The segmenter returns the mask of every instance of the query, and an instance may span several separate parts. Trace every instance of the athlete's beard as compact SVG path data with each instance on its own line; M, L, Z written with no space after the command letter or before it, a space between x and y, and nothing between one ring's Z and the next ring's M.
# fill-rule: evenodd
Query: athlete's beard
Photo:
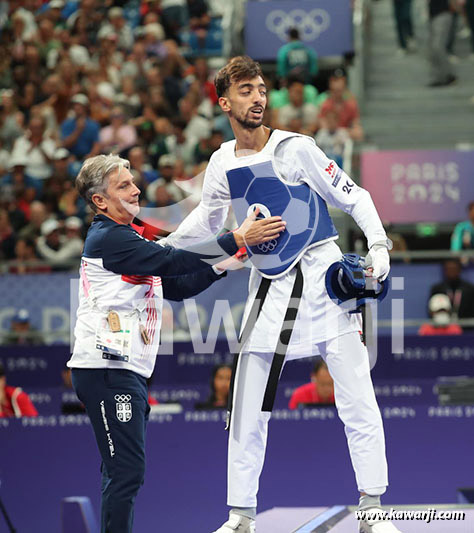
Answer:
M235 120L243 127L246 129L252 130L257 128L261 126L263 123L263 112L261 119L259 120L248 119L247 114L251 111L249 110L246 115L242 116L240 116L234 115Z

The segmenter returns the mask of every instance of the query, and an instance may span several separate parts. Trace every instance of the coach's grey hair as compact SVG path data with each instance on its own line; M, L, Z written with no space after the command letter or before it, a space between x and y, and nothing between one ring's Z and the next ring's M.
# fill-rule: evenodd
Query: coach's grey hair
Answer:
M108 186L108 178L112 172L118 169L119 175L123 168L130 169L130 164L128 160L121 158L117 155L110 154L108 155L100 155L89 158L84 162L76 179L76 187L79 193L95 213L98 207L93 203L92 198L93 194L101 194L106 196L106 190Z

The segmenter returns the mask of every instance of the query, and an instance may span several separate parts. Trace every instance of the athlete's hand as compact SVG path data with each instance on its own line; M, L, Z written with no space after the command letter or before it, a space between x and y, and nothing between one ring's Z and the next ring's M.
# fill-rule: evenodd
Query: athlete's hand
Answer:
M390 263L388 249L386 243L375 243L370 249L365 259L365 268L368 276L370 276L380 281L386 280L390 270Z
M254 212L247 217L239 228L234 231L234 237L239 248L243 246L254 246L278 238L285 229L287 223L283 221L280 216L275 216L263 219L257 220L260 209L256 208Z

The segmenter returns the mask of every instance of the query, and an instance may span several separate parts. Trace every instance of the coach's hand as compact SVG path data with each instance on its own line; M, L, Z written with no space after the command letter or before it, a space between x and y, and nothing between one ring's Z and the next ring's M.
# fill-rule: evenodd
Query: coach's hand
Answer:
M257 220L260 209L256 208L254 212L246 218L240 227L234 231L234 237L239 248L243 246L254 246L278 238L283 231L285 230L286 222L282 221L281 216L275 216Z
M240 250L234 255L214 265L215 269L220 272L232 270L237 270L243 268L245 263L248 258L248 256L244 248Z

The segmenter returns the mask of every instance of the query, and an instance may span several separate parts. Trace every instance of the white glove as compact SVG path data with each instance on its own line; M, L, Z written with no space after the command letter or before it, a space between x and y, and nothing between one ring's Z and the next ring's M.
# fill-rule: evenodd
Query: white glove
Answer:
M390 262L388 250L388 245L385 241L381 241L374 244L370 249L365 259L365 268L368 274L377 280L382 281L386 279L390 270Z

